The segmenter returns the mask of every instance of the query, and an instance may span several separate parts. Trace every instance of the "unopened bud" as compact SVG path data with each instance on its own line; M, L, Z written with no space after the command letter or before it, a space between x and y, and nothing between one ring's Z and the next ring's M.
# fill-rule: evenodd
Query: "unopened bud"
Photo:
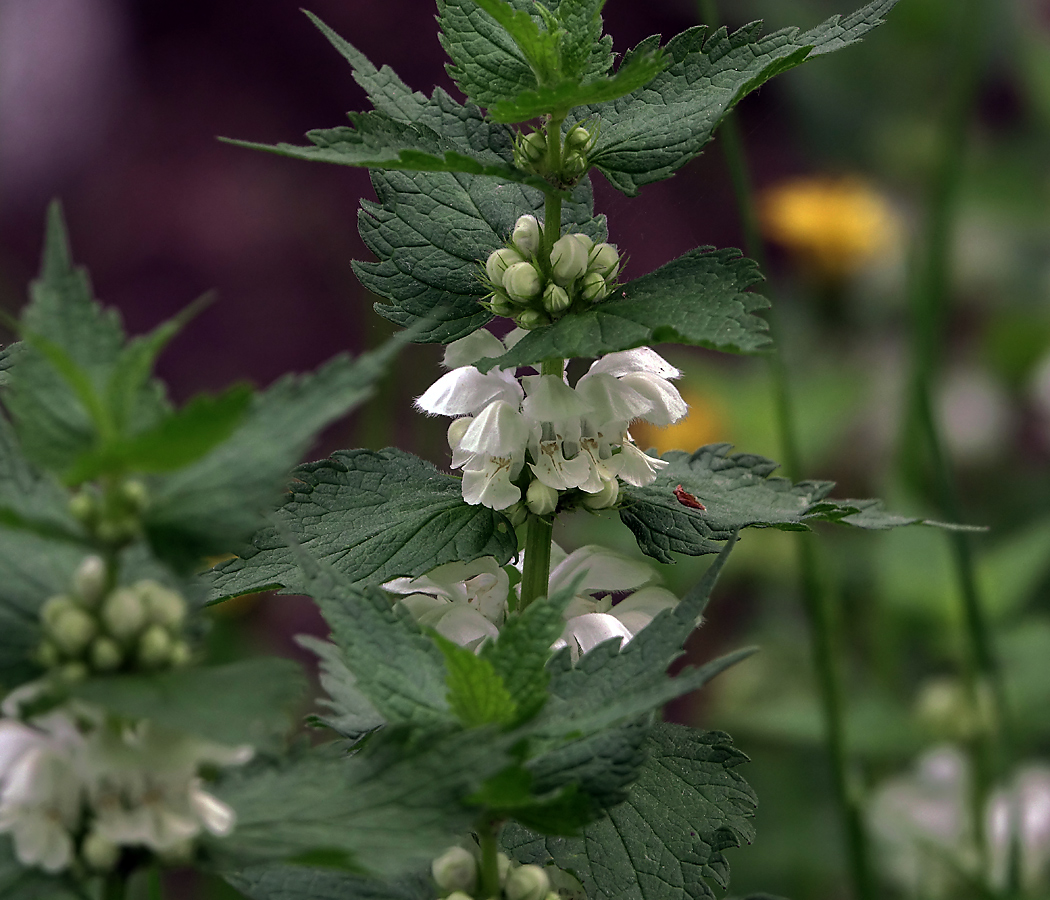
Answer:
M581 243L577 241L573 235L564 235L555 242L551 252L552 276L555 283L563 287L570 284L584 273L587 267L587 253Z
M70 662L63 666L58 671L58 675L61 680L69 685L76 684L85 680L89 673L87 666L80 662Z
M52 668L57 665L61 657L58 649L52 642L44 640L38 647L36 653L36 660L43 668Z
M59 614L49 629L49 636L58 649L69 656L77 656L85 649L94 637L97 631L97 623L93 616L78 607L70 607Z
M81 856L88 867L98 872L107 872L114 868L120 858L120 846L94 832L90 832L84 840L81 847Z
M600 274L606 279L614 277L618 273L620 265L620 258L616 247L612 244L603 242L594 246L590 254L588 270Z
M565 137L565 146L568 150L584 152L588 151L592 146L596 136L592 132L582 125L578 124L569 130Z
M447 430L447 438L450 449L454 451L462 440L473 419L469 416L465 416L452 421Z
M159 668L170 663L172 644L172 640L168 631L160 625L155 624L148 627L139 640L137 651L137 658L142 665L148 668Z
M192 651L188 643L180 640L175 642L172 646L170 654L170 662L172 666L179 668L186 666L192 661Z
M59 617L64 614L67 610L78 608L74 600L67 595L57 595L48 599L41 608L40 616L42 621L47 628L53 628Z
M545 289L543 296L543 304L545 309L552 314L563 312L572 304L569 296L565 289L551 282Z
M74 587L77 594L87 606L94 607L101 600L106 584L107 574L105 562L99 555L90 555L85 558L77 569L74 578Z
M544 900L550 889L550 882L546 873L541 867L531 864L521 866L511 872L507 879L504 892L508 900Z
M526 502L530 511L537 516L547 516L554 512L557 507L559 495L558 491L548 486L538 479L534 479L528 487L526 495Z
M525 522L528 514L528 509L525 503L519 500L502 511L506 517L510 520L512 526L516 528Z
M573 181L583 176L589 167L588 161L585 155L579 152L569 152L563 157L561 174L564 179L568 181Z
M187 609L185 601L180 594L152 580L144 580L135 585L146 606L147 616L150 621L170 629L177 629L181 627L186 615Z
M453 846L432 862L432 874L435 881L442 890L472 892L477 882L477 863L475 857L467 850L461 847Z
M544 133L537 131L522 136L517 143L519 162L523 167L533 167L543 163L547 153L547 141Z
M517 314L520 308L513 304L511 300L501 293L493 293L492 298L488 305L493 314L505 317L510 318Z
M138 531L139 523L135 517L122 515L115 518L104 518L96 525L96 535L102 541L108 544L122 544L131 540Z
M544 313L537 310L528 309L521 312L515 319L516 324L521 328L525 330L529 330L549 324L550 320Z
M511 862L508 856L503 853L497 853L497 869L501 886L505 883L511 867Z
M118 644L111 638L104 636L98 636L92 643L90 650L90 661L93 668L98 671L105 672L110 672L119 668L123 661L123 654Z
M518 218L514 227L511 238L511 242L520 253L527 257L533 257L540 246L541 231L539 223L535 216L528 214Z
M127 640L138 634L146 623L146 611L145 606L137 590L125 587L113 591L103 603L101 616L107 632L119 640Z
M89 523L94 517L97 510L97 505L94 497L88 490L81 490L72 496L69 502L69 510L71 515L76 519L82 523Z
M611 507L618 501L619 488L619 484L616 478L608 479L603 478L601 491L593 494L586 494L583 500L584 506L593 510L606 509Z
M504 247L493 251L486 260L486 272L491 282L497 286L502 286L504 273L511 265L525 261L523 256L515 250L511 248Z
M453 891L446 896L444 900L474 900L474 898L469 894L463 891Z
M588 272L583 278L581 282L580 291L581 296L587 302L595 302L605 297L609 291L605 280L601 275L596 272Z
M504 289L512 300L522 303L526 303L540 295L543 285L541 277L535 266L527 262L523 262L512 265L505 271L503 284Z
M141 481L137 479L130 479L122 483L120 490L123 498L130 508L136 512L140 512L145 509L148 504L148 491L145 484Z
M588 258L594 246L594 241L587 235L581 232L574 232L570 234L584 249L588 256Z

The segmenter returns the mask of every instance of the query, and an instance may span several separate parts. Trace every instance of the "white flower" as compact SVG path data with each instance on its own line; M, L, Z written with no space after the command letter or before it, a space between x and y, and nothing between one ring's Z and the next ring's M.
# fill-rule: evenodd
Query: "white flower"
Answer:
M484 374L473 366L463 366L454 369L442 376L415 401L417 408L424 412L438 415L457 416L474 415L496 400L517 405L524 395L521 387L510 373L497 369Z
M520 474L524 464L525 446L529 436L529 426L513 404L497 399L484 408L469 425L454 452L453 467L463 467L463 498L470 505L480 504L493 509L504 509L521 499L521 490L511 482Z

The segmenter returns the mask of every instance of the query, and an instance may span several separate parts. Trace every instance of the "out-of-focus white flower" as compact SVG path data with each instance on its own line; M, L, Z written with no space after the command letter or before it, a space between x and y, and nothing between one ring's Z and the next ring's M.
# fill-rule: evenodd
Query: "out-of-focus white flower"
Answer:
M1050 870L1050 767L1040 764L1022 767L1007 788L996 790L988 801L984 825L991 855L986 872L981 870L969 800L970 765L963 752L952 746L941 746L920 757L912 773L888 780L874 792L869 809L869 820L883 858L886 875L899 886L922 897L952 897L958 889L958 872L987 883L992 889L1003 889L1007 883L1009 862L1016 841L1024 888L1032 893L1047 886Z

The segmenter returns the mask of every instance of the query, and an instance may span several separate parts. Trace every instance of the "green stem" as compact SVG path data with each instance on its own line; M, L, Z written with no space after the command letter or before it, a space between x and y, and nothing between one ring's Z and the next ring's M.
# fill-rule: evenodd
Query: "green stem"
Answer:
M553 531L553 518L535 516L530 513L527 521L523 572L521 584L521 593L519 609L523 610L540 597L547 596Z
M562 201L559 195L552 190L545 194L544 221L539 262L548 275L550 270L550 254L554 244L561 235ZM547 137L548 171L554 173L560 172L562 164L561 128L566 114L552 115L546 127Z
M478 834L482 858L481 857L480 885L481 895L479 900L488 900L499 897L501 893L498 858L498 843L499 821L485 818L479 826Z
M105 876L102 888L101 900L125 900L126 894L127 881L123 874L115 872Z
M848 862L854 894L860 900L876 900L878 892L871 861L871 850L864 824L859 792L855 786L846 740L845 715L845 690L837 661L838 655L832 594L822 585L816 548L806 535L800 535L796 543L801 593L809 627L812 662L817 680L825 731L825 747L830 763L835 792L843 822ZM745 153L735 115L731 113L720 124L719 135L741 219L747 254L765 269L765 251L759 228ZM776 423L787 476L796 481L803 475L789 375L780 349L769 357ZM701 19L713 29L720 26L716 0L698 0ZM771 311L766 314L775 345L781 349L780 327Z
M147 896L148 900L163 900L163 887L161 875L160 865L154 864L150 868L147 874Z

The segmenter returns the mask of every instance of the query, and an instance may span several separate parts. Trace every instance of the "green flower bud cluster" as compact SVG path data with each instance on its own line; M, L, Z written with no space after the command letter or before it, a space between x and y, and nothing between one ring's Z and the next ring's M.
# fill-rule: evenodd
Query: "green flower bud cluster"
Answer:
M553 183L565 186L574 184L585 175L590 166L588 156L597 139L597 129L578 123L566 133L557 169L552 168L548 138L544 129L525 134L517 134L514 147L514 162L518 168L544 177Z
M533 215L523 215L517 220L508 245L492 252L485 262L485 275L492 292L486 305L495 314L514 319L520 328L529 329L552 323L573 308L580 309L601 301L615 288L621 262L615 245L603 242L595 244L592 239L581 233L567 233L555 241L547 260L541 259L542 227Z
M70 592L54 596L45 602L40 613L44 637L37 651L37 659L46 668L59 670L71 680L77 680L92 672L113 672L119 670L155 670L185 665L191 661L191 650L182 633L188 607L181 595L153 580L141 580L132 585L113 588L109 585L109 574L102 558L94 555L86 558L77 569Z
M126 479L102 491L92 485L86 485L71 497L69 507L71 514L78 520L97 538L103 543L118 547L133 541L141 533L141 516L148 504L148 492L144 483L136 479Z
M478 853L455 845L433 861L431 869L434 880L445 895L446 900L473 900L481 879ZM551 890L551 881L547 871L538 865L514 865L505 854L499 853L497 857L499 880L504 900L559 900L559 895Z

